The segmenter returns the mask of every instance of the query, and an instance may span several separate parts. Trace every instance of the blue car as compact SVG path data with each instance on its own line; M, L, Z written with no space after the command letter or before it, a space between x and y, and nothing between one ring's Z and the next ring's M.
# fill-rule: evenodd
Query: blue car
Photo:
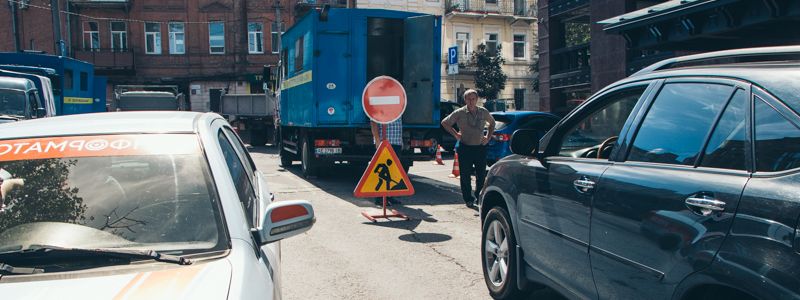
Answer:
M506 156L511 155L510 142L511 135L518 129L534 129L540 131L539 138L552 128L561 118L549 113L532 111L510 111L508 112L492 112L491 114L496 121L495 131L492 137L489 141L487 149L487 164L490 165Z

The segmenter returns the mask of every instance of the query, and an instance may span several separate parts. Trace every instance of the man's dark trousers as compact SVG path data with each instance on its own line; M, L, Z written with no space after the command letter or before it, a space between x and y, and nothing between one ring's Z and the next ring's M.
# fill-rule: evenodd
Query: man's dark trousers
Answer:
M460 184L463 200L468 204L472 204L476 199L477 195L483 187L486 173L486 160L487 150L485 145L468 145L460 144L457 150L460 170ZM471 177L474 173L476 177L476 189L473 195L471 184Z

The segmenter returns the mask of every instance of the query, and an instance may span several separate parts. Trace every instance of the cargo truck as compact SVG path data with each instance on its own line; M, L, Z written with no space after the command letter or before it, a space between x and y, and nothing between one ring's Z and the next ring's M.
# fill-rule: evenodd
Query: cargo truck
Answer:
M274 143L274 136L275 129L274 118L276 111L276 99L271 93L265 94L228 94L222 95L221 102L221 112L231 125L239 131L240 135L244 133L249 133L249 143L254 146L263 146L269 143Z
M177 86L167 85L116 85L114 91L114 110L119 111L181 111L190 110L184 96L179 90Z
M372 9L324 9L310 12L282 35L282 45L280 71L278 75L279 113L278 129L281 165L287 166L300 159L304 177L317 175L318 171L337 163L348 163L364 167L375 152L369 121L361 104L362 91L370 80L381 75L391 76L403 84L407 95L407 107L402 117L404 150L398 154L404 167L409 168L414 160L430 160L435 153L440 119L441 17L409 12Z

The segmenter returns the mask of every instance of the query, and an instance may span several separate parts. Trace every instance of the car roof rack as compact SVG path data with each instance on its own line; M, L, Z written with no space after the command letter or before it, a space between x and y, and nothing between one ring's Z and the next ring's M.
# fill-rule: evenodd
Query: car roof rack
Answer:
M723 59L750 58L760 58L779 57L789 55L800 55L800 46L779 46L775 47L766 47L739 49L718 51L678 57L666 59L653 64L633 74L633 76L646 74L661 70L668 69L677 64L686 64L695 62L699 63L705 61Z

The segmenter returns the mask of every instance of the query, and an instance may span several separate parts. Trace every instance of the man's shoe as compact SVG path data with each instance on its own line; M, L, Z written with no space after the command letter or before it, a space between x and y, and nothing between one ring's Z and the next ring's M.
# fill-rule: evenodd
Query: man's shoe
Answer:
M476 207L474 203L475 202L469 202L465 203L466 207L473 209L477 208Z

